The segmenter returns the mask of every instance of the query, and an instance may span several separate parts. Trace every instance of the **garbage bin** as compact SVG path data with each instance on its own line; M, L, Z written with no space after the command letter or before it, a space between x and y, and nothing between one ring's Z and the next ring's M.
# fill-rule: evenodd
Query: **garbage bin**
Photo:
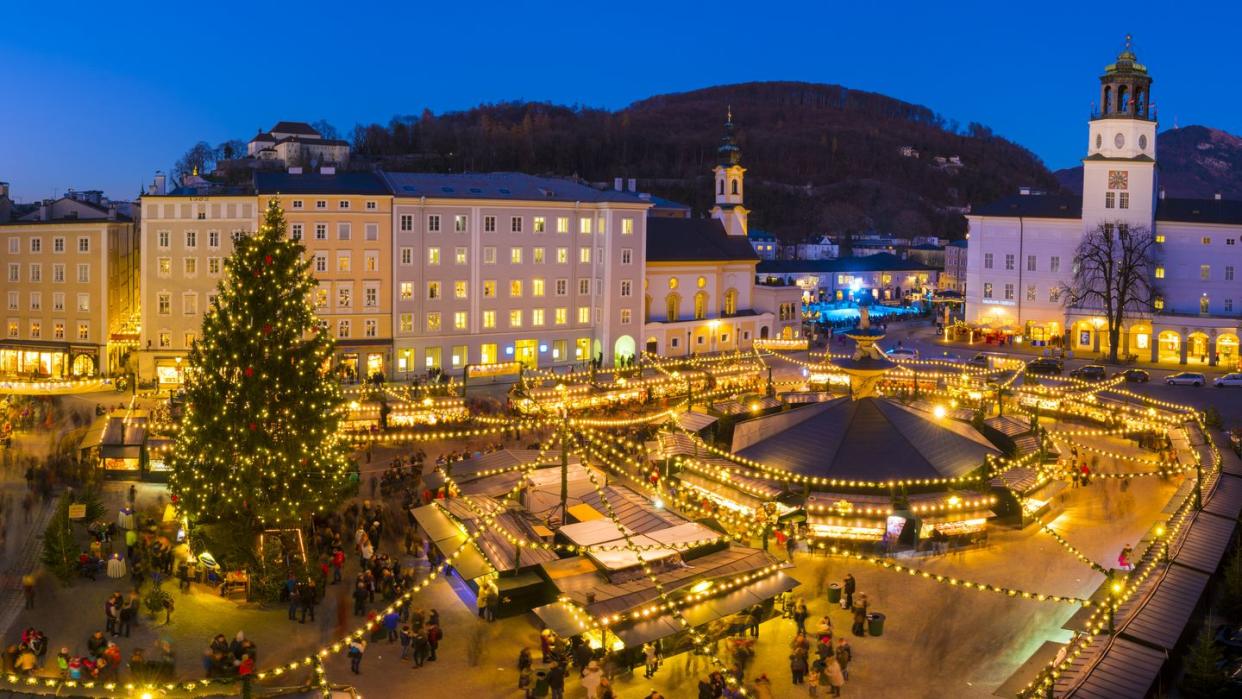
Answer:
M836 605L840 603L841 595L841 586L837 583L831 583L828 587L827 599L829 604Z
M868 633L872 636L880 636L882 635L885 618L884 614L872 612L867 615L868 623Z
M533 695L541 699L550 695L550 688L547 679L547 671L543 670L537 671L533 689Z

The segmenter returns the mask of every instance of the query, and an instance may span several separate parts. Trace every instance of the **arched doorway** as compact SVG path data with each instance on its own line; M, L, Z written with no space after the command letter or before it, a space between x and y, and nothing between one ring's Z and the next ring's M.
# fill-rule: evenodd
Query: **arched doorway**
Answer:
M1146 360L1150 359L1152 338L1152 329L1150 325L1145 323L1137 323L1127 328L1128 338L1128 353L1136 355L1141 360ZM1122 343L1124 348L1126 343Z
M1205 333L1199 332L1192 332L1187 339L1187 362L1206 364L1209 362L1209 338Z
M659 341L653 336L646 339L646 353L659 355Z
M762 326L760 329L760 336L759 334L760 339L768 339L769 335L769 330L768 326Z
M1158 341L1158 362L1178 363L1180 360L1180 351L1181 339L1179 333L1169 330L1159 332Z
M636 342L630 335L623 335L617 339L614 345L614 351L613 360L614 364L623 360L633 358L636 352Z
M1220 366L1231 370L1237 366L1239 355L1239 339L1237 335L1232 333L1226 333L1218 336L1216 342L1216 351L1218 355L1218 362Z
M77 356L73 361L72 372L75 377L91 376L95 373L95 362L93 357L84 354Z

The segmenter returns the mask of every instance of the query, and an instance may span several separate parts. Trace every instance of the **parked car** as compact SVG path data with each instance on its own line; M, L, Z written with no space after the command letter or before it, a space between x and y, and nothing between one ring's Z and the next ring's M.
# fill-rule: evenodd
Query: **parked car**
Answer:
M1222 387L1238 387L1242 386L1242 373L1230 373L1218 378L1213 381L1213 385L1219 388Z
M916 359L920 356L917 350L908 348L892 348L887 351L888 356L894 359Z
M1145 370L1134 368L1133 368L1120 372L1115 376L1122 376L1126 382L1145 383L1149 382L1150 378L1150 374Z
M1061 374L1063 371L1063 364L1058 360L1051 358L1041 358L1029 362L1026 369L1027 373L1034 374Z
M1196 387L1203 386L1206 382L1204 375L1200 373L1186 372L1180 372L1166 377L1166 384L1171 385L1188 385Z
M1071 377L1086 381L1094 381L1103 380L1106 376L1106 369L1101 365L1086 365L1070 372Z

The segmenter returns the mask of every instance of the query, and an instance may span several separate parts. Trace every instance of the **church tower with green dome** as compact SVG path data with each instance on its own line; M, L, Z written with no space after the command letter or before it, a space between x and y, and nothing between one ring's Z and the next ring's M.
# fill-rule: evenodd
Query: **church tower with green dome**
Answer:
M1088 154L1083 160L1083 224L1087 231L1095 230L1100 223L1121 223L1150 229L1153 223L1156 200L1156 111L1151 99L1152 78L1133 50L1131 37L1127 35L1124 48L1113 63L1107 66L1100 78L1100 101L1090 120Z
M714 169L715 189L715 205L711 211L712 217L721 220L727 233L731 236L748 236L748 210L743 207L745 169L741 165L741 151L734 139L732 114L730 108L725 126L726 132L718 151L718 162Z

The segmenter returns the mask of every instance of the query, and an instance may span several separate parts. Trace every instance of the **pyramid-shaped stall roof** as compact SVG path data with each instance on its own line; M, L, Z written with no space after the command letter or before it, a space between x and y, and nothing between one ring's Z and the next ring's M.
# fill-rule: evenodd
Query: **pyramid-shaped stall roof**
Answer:
M869 397L857 400L839 399L825 406L809 406L798 410L820 411L796 424L738 451L739 455L773 467L806 475L839 479L876 481L960 477L983 465L986 455L1001 453L970 426L950 419L938 419L889 399ZM781 415L756 418L764 421Z

